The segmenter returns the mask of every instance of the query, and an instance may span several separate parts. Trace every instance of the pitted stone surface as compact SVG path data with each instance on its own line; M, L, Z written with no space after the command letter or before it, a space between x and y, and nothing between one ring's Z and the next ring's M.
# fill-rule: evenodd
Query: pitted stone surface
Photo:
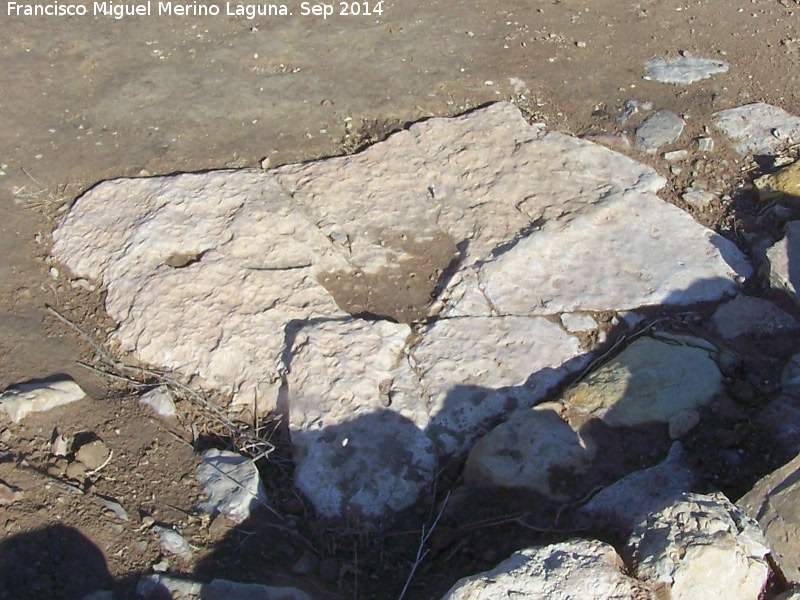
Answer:
M694 57L682 57L672 60L668 60L662 57L655 57L646 63L647 72L644 79L685 86L700 80L706 79L718 73L726 73L730 67L725 61Z
M709 495L687 494L680 500L650 515L635 529L628 542L627 549L632 555L635 575L642 581L663 591L671 600L694 600L698 598L729 598L739 600L757 600L766 585L769 569L765 557L769 550L757 523L736 507L720 492Z
M800 117L795 116L778 107L763 103L755 103L721 111L714 114L716 127L734 141L734 148L740 155L751 154L775 155L790 145L800 140Z
M624 567L622 560L611 545L598 541L577 539L547 546L528 548L517 552L493 569L458 581L441 600L490 600L515 597L542 600L654 600L655 596L642 584L621 572Z

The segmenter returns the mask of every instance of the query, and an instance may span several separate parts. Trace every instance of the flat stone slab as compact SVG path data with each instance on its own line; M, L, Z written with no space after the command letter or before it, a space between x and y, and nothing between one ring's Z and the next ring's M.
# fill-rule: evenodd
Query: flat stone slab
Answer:
M4 411L14 423L33 413L42 412L80 400L85 397L85 393L76 382L69 380L60 380L56 381L35 381L18 384L0 394L0 410Z
M560 401L567 409L568 420L576 427L591 419L599 419L609 426L634 426L646 423L668 423L678 415L707 404L722 387L722 374L705 349L687 345L667 343L643 336L635 341L617 356L591 373L583 380L565 391Z
M734 299L720 306L714 313L712 320L717 331L726 339L732 339L745 334L753 334L763 338L782 331L792 331L800 328L800 324L789 314L779 308L769 301L740 294Z
M461 579L441 600L489 600L518 597L523 598L557 600L655 600L656 596L645 586L622 572L624 564L612 546L598 541L578 539L542 547L528 548L517 552L492 570Z
M310 596L299 589L286 587L273 587L256 584L246 584L219 579L215 579L208 583L203 583L157 574L142 578L136 585L136 596L145 600L154 600L163 598L165 593L175 600L311 600Z
M765 557L769 550L757 523L735 506L720 492L709 495L687 494L681 499L650 515L636 528L628 541L626 549L631 555L635 577L674 600L695 600L699 598L729 598L733 600L758 600L766 585L769 568Z
M639 149L654 152L658 150L661 146L677 141L683 131L685 125L683 120L672 112L663 109L655 112L648 116L636 129L635 147Z
M243 522L258 505L267 506L266 494L257 469L252 460L233 452L210 449L203 453L203 462L196 468L196 477L203 487L209 498L200 504L201 510L211 514L221 513L237 523Z
M776 155L793 143L800 141L800 117L795 116L778 107L763 103L756 103L720 111L714 114L715 127L733 140L735 150L742 155L751 154Z
M800 220L787 223L785 236L768 249L766 256L769 266L769 278L772 285L785 290L796 302L800 303L800 297L798 297L798 288L800 288Z
M772 551L772 555L789 581L800 582L800 482L800 456L797 456L787 464L759 480L749 492L736 503L747 515L757 520Z
M662 57L656 57L645 63L647 71L643 79L686 86L697 81L709 78L716 74L728 72L729 66L725 61L695 57L682 57L672 60L668 60Z

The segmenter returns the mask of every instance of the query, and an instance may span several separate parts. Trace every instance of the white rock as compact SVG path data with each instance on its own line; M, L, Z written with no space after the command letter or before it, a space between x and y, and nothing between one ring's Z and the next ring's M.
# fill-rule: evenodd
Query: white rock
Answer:
M690 187L685 189L681 197L686 203L698 208L702 208L707 206L718 198L715 195L701 188Z
M244 521L258 505L267 505L266 494L257 469L252 460L232 452L210 449L203 453L203 462L196 468L196 477L210 497L199 506L202 510L211 514L221 513L237 523Z
M794 300L799 303L798 288L800 288L800 274L797 266L800 262L800 221L787 222L785 236L768 249L766 256L769 264L769 275L771 283L776 286L785 289Z
M727 72L730 67L725 61L693 57L683 57L672 60L668 60L662 57L656 57L645 63L647 72L643 79L685 86L700 80L709 78L715 74Z
M428 402L430 421L427 425L427 433L445 454L456 454L467 450L475 439L492 422L516 409L532 407L569 374L585 366L591 356L582 351L578 340L566 333L558 325L540 317L475 317L468 318L440 319L425 329L420 340L411 350L411 355Z
M142 579L137 583L136 590L137 596L144 599L155 598L162 598L165 591L175 600L311 600L311 597L304 592L295 588L281 587L270 587L257 584L245 584L219 579L215 579L207 584L161 575L152 575Z
M0 394L0 407L11 419L15 424L23 418L32 413L42 412L80 400L85 397L85 392L73 380L62 380L58 381L36 381L18 384L12 388Z
M667 423L683 411L690 411L708 403L722 387L722 375L706 350L681 344L675 345L643 337L634 342L620 354L588 375L585 379L565 391L560 401L567 407L569 420L575 427L592 418L600 419L609 426L632 426L656 422Z
M138 400L138 404L149 407L159 416L163 418L173 418L177 415L175 404L172 395L166 386L160 386L143 394Z
M763 103L755 103L714 113L716 127L734 141L734 148L741 155L751 154L776 155L794 142L800 141L800 119L778 107Z
M680 500L647 517L634 531L627 544L627 550L631 553L636 577L673 600L695 600L699 598L727 598L733 600L757 600L765 587L769 570L765 557L769 550L756 522L737 508L720 492L708 496L687 494Z
M509 420L493 429L476 443L470 451L464 470L465 482L481 487L521 488L534 490L552 499L561 501L580 496L589 491L577 488L566 494L562 486L551 486L551 469L556 466L581 472L594 457L594 447L569 426L550 405L541 405L531 409L525 409L513 413Z
M172 529L159 526L154 526L153 531L158 536L160 545L168 552L176 555L188 561L192 559L192 551L186 539L177 532Z
M624 565L612 546L595 540L572 540L543 547L528 548L517 552L492 570L462 579L444 596L441 600L490 600L515 597L544 600L655 600L655 596L644 586L622 572Z
M560 316L561 323L568 332L577 332L588 331L597 329L597 323L591 315L574 313L565 313Z

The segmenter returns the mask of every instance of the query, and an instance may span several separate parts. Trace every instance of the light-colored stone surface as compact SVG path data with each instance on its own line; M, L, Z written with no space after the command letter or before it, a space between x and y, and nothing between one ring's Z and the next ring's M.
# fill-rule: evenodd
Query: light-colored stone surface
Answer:
M636 129L635 147L650 152L654 152L664 145L669 144L678 140L684 128L684 121L679 117L670 111L666 110L658 110L647 117Z
M757 523L736 507L720 492L709 495L687 494L680 500L650 515L636 527L627 544L627 550L631 553L635 576L672 600L695 600L699 598L724 598L732 600L757 600L765 587L769 570L765 557L769 550Z
M580 513L601 527L610 528L622 535L629 535L635 527L650 513L660 510L673 501L681 498L682 494L690 490L696 476L691 467L686 464L684 451L680 443L676 441L671 448L667 458L655 467L632 473L602 490L580 509Z
M775 155L792 143L796 143L800 138L800 119L778 107L763 103L755 103L721 111L714 114L716 127L733 140L736 151L741 154L756 154Z
M643 585L622 573L623 563L612 546L598 541L588 540L572 540L548 546L529 548L517 552L492 570L462 579L444 596L441 600L490 600L515 597L539 600L655 600L655 596Z
M169 390L166 386L160 386L143 394L138 400L138 404L149 407L159 416L163 418L168 419L176 417L176 409L174 400Z
M567 409L569 421L576 425L592 418L600 419L610 426L632 426L654 422L668 423L675 415L707 404L722 387L722 375L706 350L686 345L665 343L648 337L642 337L634 342L621 353L565 392L561 400Z
M671 60L661 57L656 57L644 64L647 70L644 79L685 86L700 80L706 79L716 74L728 72L729 66L725 61L695 57L682 57Z
M576 487L567 495L562 486L554 488L551 484L551 468L556 467L574 469L579 472L588 465L594 456L594 448L591 443L586 441L563 420L550 403L533 408L517 411L504 423L496 427L478 441L470 451L464 470L465 482L482 487L522 488L534 490L552 499L562 501L583 495L587 491Z
M110 453L109 449L101 439L96 439L80 446L75 453L75 460L83 464L89 470L99 469L106 461L109 457Z
M196 476L209 498L199 505L202 510L211 514L221 513L238 523L244 521L258 505L267 505L266 494L257 469L251 460L232 452L210 449L203 453L203 462L196 468Z
M577 332L588 331L596 329L598 325L594 318L590 315L586 314L572 313L563 313L560 318L562 324L567 331L572 332Z
M736 503L747 514L758 521L772 551L772 555L786 577L791 581L800 582L800 454L787 464L759 480L749 492Z
M753 334L761 337L768 336L783 331L790 331L798 329L800 325L792 316L766 300L740 294L734 299L720 306L714 313L712 320L717 331L726 339L733 339L744 334Z
M216 579L207 584L156 574L141 579L136 586L136 592L137 596L146 600L153 598L162 598L164 592L168 592L174 600L311 600L310 596L304 592L295 588L281 587L270 587L257 584L244 584L220 579Z
M703 208L707 206L717 199L717 196L699 187L690 187L685 189L681 197L686 203L697 208Z
M800 302L798 295L798 289L800 285L800 221L787 222L785 236L769 248L766 255L769 266L769 277L772 284L787 291L796 302Z
M176 555L185 560L191 560L193 554L188 542L185 538L176 531L169 528L158 526L154 526L152 529L159 539L159 543L163 549L172 554Z
M69 380L62 380L58 381L36 381L19 384L0 394L0 407L9 417L15 423L32 413L42 412L80 400L85 397L85 393L76 382Z

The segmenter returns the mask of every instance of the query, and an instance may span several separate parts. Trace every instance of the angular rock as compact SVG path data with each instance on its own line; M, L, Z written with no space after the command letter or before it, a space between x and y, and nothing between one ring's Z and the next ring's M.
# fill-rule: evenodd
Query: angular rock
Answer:
M168 552L178 556L188 561L192 559L192 551L186 539L175 530L159 526L154 526L153 531L158 536L160 545Z
M637 127L636 132L635 147L642 150L651 151L655 151L662 146L677 141L682 133L684 126L684 121L679 117L670 111L662 109L654 112L649 116Z
M103 465L110 454L110 450L101 439L96 439L80 446L75 453L75 460L83 464L89 470L94 470L99 468Z
M568 412L568 420L575 426L593 418L600 419L609 426L632 426L655 422L668 423L676 414L708 404L722 387L722 375L706 350L686 345L665 343L648 337L643 337L635 341L616 357L591 373L583 380L566 391L561 400Z
M0 506L8 506L20 500L24 497L24 493L16 487L11 486L0 480Z
M582 600L655 600L655 596L642 584L622 572L624 565L612 546L595 540L573 540L548 546L529 548L519 551L490 571L460 579L441 600L490 600L515 597L548 600L570 600L578 598Z
M177 414L173 397L169 390L166 386L160 386L143 394L138 400L138 404L149 407L159 416L166 419L174 418Z
M479 440L470 451L464 469L464 478L467 483L481 487L522 488L534 490L554 500L562 501L583 495L588 490L574 489L572 494L566 494L562 488L553 488L550 480L552 467L558 467L580 471L588 465L594 456L594 448L591 443L586 441L564 421L552 405L547 404L514 412L509 420L493 429Z
M769 571L765 557L769 550L757 523L736 507L720 492L709 495L687 494L680 500L652 513L636 527L625 548L632 556L634 574L638 579L672 600L695 600L699 598L728 598L732 600L757 600L765 587Z
M681 498L683 493L690 491L696 478L696 472L685 462L685 454L680 443L676 441L671 448L667 458L655 467L632 473L603 489L581 508L579 514L602 527L611 529L620 534L627 536L649 513L659 511L672 502Z
M786 148L800 139L800 119L778 107L763 103L755 103L714 113L716 127L734 141L734 148L741 155L751 154L776 155Z
M281 587L272 587L256 584L244 584L220 579L216 579L207 584L184 580L162 575L151 575L140 580L136 587L136 595L144 600L162 598L165 591L175 600L311 600L311 597L304 592L295 588Z
M721 305L714 313L712 319L715 327L722 337L726 339L732 339L745 334L754 334L760 337L766 337L782 331L792 331L800 328L800 324L789 314L779 308L769 301L740 294L734 299Z
M35 381L19 384L0 394L0 409L7 413L11 420L16 423L29 414L46 411L56 407L72 403L85 398L85 392L73 380L60 380L58 381Z
M209 449L203 453L203 462L196 468L196 477L210 497L200 505L200 509L211 514L221 513L237 523L243 522L258 505L267 506L266 494L257 469L253 461L234 452Z
M755 180L755 184L761 201L766 201L784 196L790 196L800 200L800 160L795 162L781 168L774 173L762 176Z
M769 277L772 285L784 289L796 302L800 303L798 292L800 285L800 220L787 223L785 236L768 249L766 255L769 266Z
M698 208L702 208L707 206L718 198L713 194L701 188L690 187L685 189L681 197L686 203Z
M772 555L786 578L791 581L800 582L800 482L800 454L787 464L759 480L749 492L736 503L747 515L757 520L772 551Z
M672 60L668 60L662 57L656 57L645 63L647 72L643 79L685 86L700 80L709 78L715 74L728 72L729 66L725 61L693 57L682 57Z

